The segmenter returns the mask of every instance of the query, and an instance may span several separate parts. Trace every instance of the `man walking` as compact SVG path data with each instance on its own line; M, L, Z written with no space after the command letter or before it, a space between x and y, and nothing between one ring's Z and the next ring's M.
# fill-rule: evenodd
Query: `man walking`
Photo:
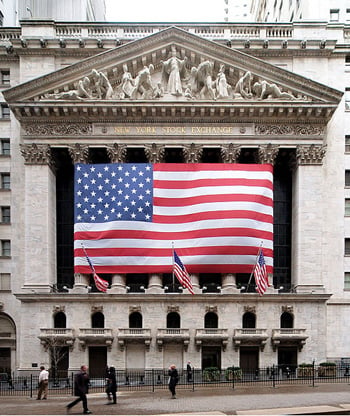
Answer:
M89 414L93 413L88 409L87 403L87 399L86 394L88 393L89 377L87 371L87 365L82 365L79 372L75 375L74 384L74 393L77 398L66 406L67 412L69 414L70 409L74 406L80 401L82 401L83 409L83 414Z
M44 366L41 366L40 369L39 377L38 382L39 387L38 391L37 400L41 400L41 396L43 396L42 399L45 400L47 399L48 389L48 382L49 374L47 370L46 371Z

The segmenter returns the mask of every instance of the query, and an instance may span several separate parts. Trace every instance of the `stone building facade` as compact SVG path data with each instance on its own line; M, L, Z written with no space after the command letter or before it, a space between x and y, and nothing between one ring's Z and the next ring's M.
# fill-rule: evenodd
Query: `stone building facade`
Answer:
M302 362L337 360L348 356L350 297L348 280L346 200L348 196L344 183L349 162L344 154L347 118L342 91L347 82L346 59L348 40L346 27L317 24L270 26L264 24L250 25L148 25L68 24L32 20L23 22L19 29L1 28L0 71L2 78L2 117L0 121L2 154L0 159L2 220L1 231L0 366L5 371L23 373L36 371L41 364L51 367L50 350L57 347L63 354L58 366L61 371L73 370L87 362L93 375L100 375L107 364L122 368L164 368L172 361L181 369L189 359L195 368L239 366L246 370L275 364L296 366ZM156 274L118 274L102 275L110 284L106 293L97 292L91 275L73 273L73 181L74 163L95 163L154 162L207 163L271 163L274 169L274 273L270 277L271 286L262 297L257 294L249 275L230 273L204 273L192 275L195 296L172 283L171 276ZM173 85L164 80L164 64L173 57L183 66Z

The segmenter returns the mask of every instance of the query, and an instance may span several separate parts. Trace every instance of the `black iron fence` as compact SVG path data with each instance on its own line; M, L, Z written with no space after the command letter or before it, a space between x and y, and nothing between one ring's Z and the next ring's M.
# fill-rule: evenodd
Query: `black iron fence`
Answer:
M191 390L207 386L219 388L224 387L235 388L241 386L262 386L275 387L279 385L305 384L311 386L315 386L321 383L350 383L350 369L348 364L340 363L336 365L301 365L297 367L290 366L273 366L251 370L244 370L237 367L231 367L224 370L220 370L214 367L205 369L194 369L190 375L186 370L179 370L179 382L177 388ZM151 391L168 388L168 369L130 370L116 370L118 391L136 390ZM35 397L38 386L38 373L24 376L10 377L0 380L0 396L24 396ZM55 378L49 378L49 395L74 395L74 373L66 374L60 374ZM90 378L90 393L104 392L106 385L105 377Z

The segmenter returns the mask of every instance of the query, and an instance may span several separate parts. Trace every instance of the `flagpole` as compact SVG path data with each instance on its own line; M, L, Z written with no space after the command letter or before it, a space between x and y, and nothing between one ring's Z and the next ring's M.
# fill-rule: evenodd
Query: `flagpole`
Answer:
M246 290L247 293L248 291L248 290L252 277L254 273L254 270L256 265L262 249L263 243L263 241L261 241L258 252L256 258L251 274L250 273L250 278L249 278Z
M174 242L172 242L172 282L173 290L175 290L175 282L174 265Z

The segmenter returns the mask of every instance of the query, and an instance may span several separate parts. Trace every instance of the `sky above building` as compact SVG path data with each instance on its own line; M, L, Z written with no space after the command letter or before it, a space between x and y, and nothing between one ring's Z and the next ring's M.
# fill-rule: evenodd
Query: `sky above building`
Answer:
M163 0L132 0L121 2L117 0L106 0L106 17L109 22L224 22L224 1L213 2L208 0L174 0L170 2Z

